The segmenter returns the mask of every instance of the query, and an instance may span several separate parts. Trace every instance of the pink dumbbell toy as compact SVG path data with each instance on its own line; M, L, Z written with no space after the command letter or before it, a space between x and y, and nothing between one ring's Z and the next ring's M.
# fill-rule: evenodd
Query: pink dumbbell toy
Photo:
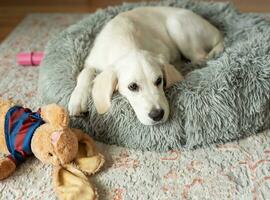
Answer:
M43 57L44 53L42 52L21 52L16 55L16 59L18 64L24 66L38 66L40 63Z

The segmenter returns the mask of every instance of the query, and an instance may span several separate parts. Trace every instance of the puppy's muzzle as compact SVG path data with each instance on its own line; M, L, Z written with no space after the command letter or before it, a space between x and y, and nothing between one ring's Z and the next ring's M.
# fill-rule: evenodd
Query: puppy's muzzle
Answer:
M156 121L156 122L161 120L162 119L163 119L164 114L164 110L162 109L152 109L150 113L148 115L152 120Z

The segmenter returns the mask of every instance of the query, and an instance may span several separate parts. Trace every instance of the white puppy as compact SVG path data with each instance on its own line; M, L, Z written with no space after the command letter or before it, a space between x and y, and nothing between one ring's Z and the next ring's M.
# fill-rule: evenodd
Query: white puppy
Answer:
M119 93L128 99L138 118L144 125L151 125L166 121L169 114L169 108L167 100L164 93L163 87L168 87L174 83L182 79L181 75L170 63L180 58L180 52L194 63L204 60L223 50L223 38L221 33L211 24L201 17L190 11L185 9L165 7L141 7L118 15L106 24L96 39L93 47L85 62L84 68L78 77L76 86L71 96L68 108L71 115L77 115L83 112L87 111L87 101L92 92L92 96L98 113L104 113L109 109L113 92L118 89ZM94 80L95 69L101 72Z

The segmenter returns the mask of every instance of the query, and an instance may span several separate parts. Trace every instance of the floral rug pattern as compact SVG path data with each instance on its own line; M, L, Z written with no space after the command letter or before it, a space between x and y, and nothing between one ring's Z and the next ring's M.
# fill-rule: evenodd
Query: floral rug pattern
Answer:
M221 145L213 145L209 147L192 151L173 151L162 153L137 151L130 149L98 143L99 150L105 155L106 163L101 172L88 179L96 186L101 200L125 200L148 199L158 200L213 199L225 200L236 199L251 200L270 199L270 139L269 130L257 135L239 141ZM17 101L33 109L38 108L37 86L38 76L38 67L22 67L16 64L15 56L17 52L34 51L43 51L45 45L50 37L87 15L85 14L31 14L22 21L18 26L0 46L0 97ZM52 200L56 199L51 185L51 167L43 164L33 157L19 167L12 177L0 182L0 199L7 200L45 199Z

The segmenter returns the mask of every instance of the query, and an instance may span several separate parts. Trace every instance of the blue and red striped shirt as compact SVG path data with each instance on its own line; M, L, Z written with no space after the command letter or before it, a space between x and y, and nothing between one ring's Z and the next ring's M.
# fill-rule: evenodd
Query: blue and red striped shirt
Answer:
M4 129L6 144L10 154L8 157L17 165L26 160L26 158L32 155L31 144L31 140L34 133L36 129L44 123L40 115L40 110L37 112L32 112L30 109L19 106L15 106L10 108L6 114L5 119Z

